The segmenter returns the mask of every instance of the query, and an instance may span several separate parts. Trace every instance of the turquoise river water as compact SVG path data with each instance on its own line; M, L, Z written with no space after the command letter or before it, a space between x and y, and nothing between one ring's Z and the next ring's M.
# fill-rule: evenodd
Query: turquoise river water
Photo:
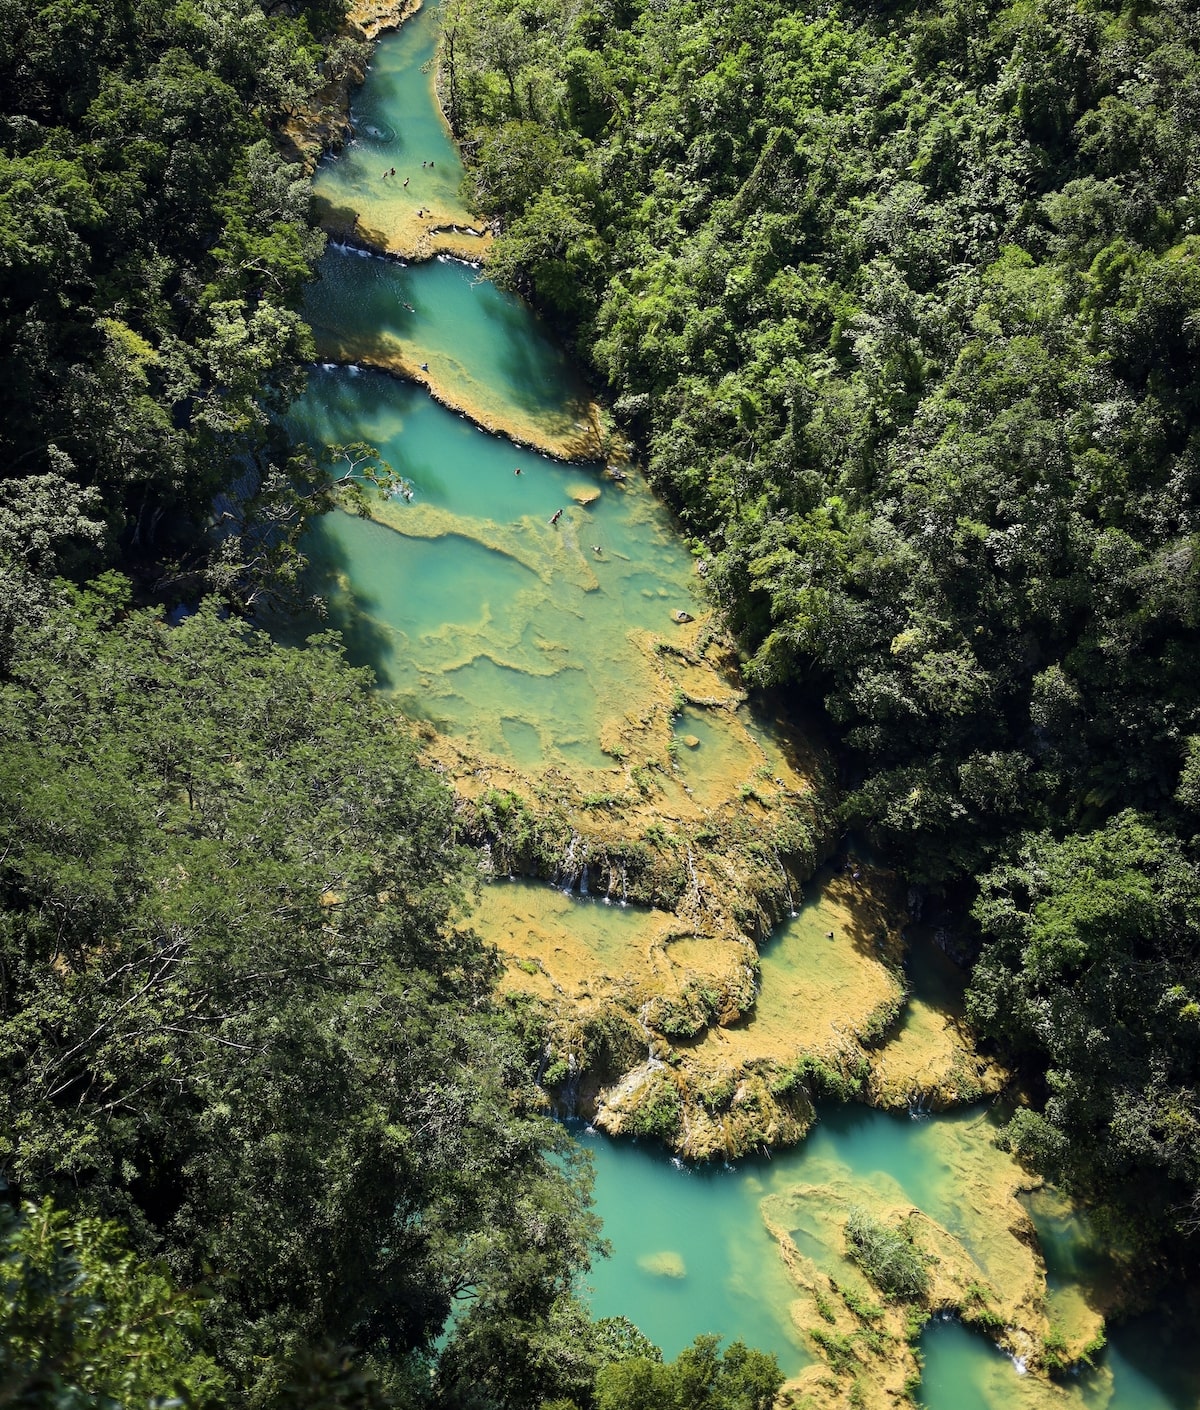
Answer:
M609 767L604 729L646 670L643 633L668 629L670 613L694 603L692 558L637 475L615 483L596 465L568 465L484 431L412 380L355 364L362 358L401 371L426 364L437 395L485 423L555 431L581 415L582 390L566 358L523 303L488 284L470 263L437 258L408 263L331 244L308 309L327 357L292 416L297 433L317 443L371 441L411 486L411 499L396 498L370 520L332 512L309 532L310 588L328 603L329 623L343 632L352 658L375 668L382 688L462 744L531 771L553 765L586 773ZM789 1375L813 1360L788 1313L794 1294L763 1221L764 1202L803 1187L865 1188L907 1199L953 1230L962 1225L957 1161L970 1143L989 1150L988 1116L978 1111L916 1121L856 1107L826 1110L804 1147L729 1168L692 1169L645 1145L613 1142L580 1125L573 1129L595 1159L597 1204L613 1251L588 1277L596 1314L625 1313L672 1356L701 1331L738 1337L776 1353ZM316 191L330 211L362 213L362 228L391 232L381 243L398 249L416 208L433 206L460 220L458 159L437 108L430 71L437 35L437 12L429 6L380 45L355 107L356 141L318 172ZM1070 1381L1055 1400L1070 1410L1196 1410L1200 1397L1194 1337L1162 1320L1125 1327L1113 1337L1097 1371ZM938 1323L925 1332L923 1403L932 1410L1016 1410L1033 1403L1031 1381L989 1343L952 1323ZM1087 1243L1076 1219L1041 1215L1052 1297L1076 1279ZM678 725L704 757L720 758L723 742L705 715L688 710ZM796 1246L819 1261L824 1232L802 1203L789 1205ZM585 923L606 933L620 911L592 906ZM771 986L770 950L762 968L764 997Z

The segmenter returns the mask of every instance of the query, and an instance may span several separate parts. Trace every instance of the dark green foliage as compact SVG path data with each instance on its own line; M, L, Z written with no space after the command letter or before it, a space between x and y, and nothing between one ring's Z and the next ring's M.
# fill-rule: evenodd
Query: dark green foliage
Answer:
M1059 841L1049 836L1029 837L1014 860L984 877L975 915L992 939L976 969L969 999L972 1021L1015 1053L1026 1055L1044 1075L1047 1095L1043 1111L1020 1110L1007 1126L1007 1140L1023 1155L1083 1195L1122 1195L1148 1227L1171 1208L1195 1208L1200 1168L1200 871L1179 843L1144 817L1124 812L1096 832Z
M312 477L293 458L270 420L300 388L312 342L295 309L324 241L308 224L309 191L300 169L281 164L267 126L319 86L317 33L336 16L335 6L263 7L254 0L220 0L211 4L61 0L47 7L0 0L0 462L5 476L58 476L101 493L109 535L93 566L125 559L141 563L159 585L194 594L206 582L236 596L262 591L268 559L288 571L289 525L299 510L288 476ZM216 540L207 531L215 495L222 492Z
M671 1364L648 1358L623 1359L602 1367L596 1379L595 1410L770 1410L784 1379L774 1357L745 1347L741 1342L733 1342L722 1355L718 1351L719 1337L702 1335Z
M164 1272L140 1263L121 1245L118 1229L95 1218L70 1218L46 1201L16 1214L0 1206L0 1403L23 1410L109 1410L116 1406L155 1406L170 1396L187 1408L221 1405L224 1380L213 1363L194 1349L201 1325L197 1303L176 1292Z
M621 1361L640 1359L662 1361L662 1352L625 1316L603 1318L595 1324L593 1334L597 1358L601 1366Z
M161 1252L182 1287L205 1282L204 1335L242 1401L266 1404L329 1337L372 1353L381 1379L398 1387L459 1305L433 1388L451 1404L460 1385L487 1386L489 1405L504 1406L590 1384L594 1372L586 1321L570 1290L595 1236L578 1161L560 1129L526 1111L527 1064L488 1000L495 956L452 922L464 898L450 792L416 763L410 739L328 640L291 652L209 606L173 630L152 613L125 614L128 585L113 577L88 592L48 592L13 632L0 701L6 725L0 773L0 1162L18 1193L48 1194L127 1225L136 1248Z
M886 1296L903 1301L919 1301L928 1291L929 1277L926 1259L915 1246L908 1230L904 1227L893 1229L873 1218L864 1210L856 1207L850 1211L846 1226L847 1247L849 1254Z

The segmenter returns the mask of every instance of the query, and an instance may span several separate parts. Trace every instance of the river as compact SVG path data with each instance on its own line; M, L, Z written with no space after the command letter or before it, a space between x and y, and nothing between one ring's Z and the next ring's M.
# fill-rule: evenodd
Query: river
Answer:
M562 774L602 799L630 750L630 701L639 702L647 738L660 727L662 634L680 611L699 615L694 558L634 469L614 475L584 457L606 448L603 428L568 360L526 306L483 280L476 258L487 247L460 203L458 158L436 105L431 74L438 17L430 6L378 44L367 82L354 101L355 141L318 171L315 187L329 225L385 250L424 257L407 261L331 243L307 308L324 360L292 418L297 434L326 444L375 443L410 488L365 520L334 511L309 531L310 582L356 662L372 665L382 688L465 758L485 758L535 777ZM855 1279L840 1247L845 1211L855 1203L920 1210L993 1281L1030 1276L1028 1244L1012 1238L1014 1167L991 1143L992 1119L983 1106L920 1120L857 1106L827 1106L802 1146L730 1165L689 1166L652 1143L615 1142L577 1121L571 1126L595 1161L597 1205L614 1252L587 1279L596 1315L627 1314L670 1356L708 1330L774 1351L790 1377L815 1364L812 1306L800 1293L821 1278ZM1186 1329L1162 1317L1122 1327L1092 1370L1053 1388L957 1322L935 1320L924 1329L921 1403L933 1410L1011 1410L1053 1404L1072 1410L1194 1410L1200 1403L1200 1364ZM572 895L522 881L488 885L477 923L515 962L510 982L547 995L575 984L585 996L600 970L620 976L673 943L702 952L703 942L670 936L670 916L589 897L586 868ZM815 895L764 949L756 1018L696 1044L786 1043L815 985L826 984L829 1003L850 1003L874 953L821 947L841 917L829 895ZM727 788L782 787L788 763L769 728L733 701L728 709L676 708L655 739L674 761L659 784L660 807L688 808ZM1049 1193L1022 1197L1045 1251L1051 1319L1068 1325L1105 1281L1104 1259L1083 1220ZM911 1031L954 1027L954 984L925 970L905 1025ZM313 620L288 628L294 640L321 623ZM567 465L537 447L581 459Z

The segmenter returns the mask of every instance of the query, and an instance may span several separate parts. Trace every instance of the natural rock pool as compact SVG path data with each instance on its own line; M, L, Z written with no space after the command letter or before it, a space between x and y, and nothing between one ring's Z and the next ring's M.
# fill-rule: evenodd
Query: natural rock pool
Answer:
M308 306L323 358L292 418L297 434L318 444L374 443L411 489L360 519L334 511L309 531L309 589L327 602L329 618L287 628L293 639L328 623L425 730L428 749L456 786L468 820L489 836L490 881L474 923L508 958L505 987L541 1001L564 1037L555 1062L583 1051L587 1024L624 1026L631 1068L616 1085L632 1101L650 1085L680 1101L679 1149L719 1150L802 1133L814 1113L783 1087L813 1061L858 1072L863 1097L900 1112L824 1104L804 1144L733 1164L687 1165L651 1142L615 1142L579 1121L573 1128L595 1158L597 1203L614 1253L589 1275L596 1314L627 1314L671 1356L706 1330L771 1349L814 1405L892 1405L919 1372L904 1320L845 1258L844 1226L852 1208L907 1227L934 1261L929 1308L957 1308L1034 1366L1051 1331L1073 1354L1093 1338L1120 1268L1097 1253L1085 1226L995 1147L985 1107L910 1120L925 1094L990 1093L1000 1076L974 1056L961 1025L958 974L928 945L905 955L871 883L827 870L801 896L799 882L820 857L821 752L753 711L698 601L696 559L633 467L562 351L523 304L479 276L487 239L457 193L462 170L433 93L437 14L429 5L379 46L354 110L355 142L318 172L316 191L329 227L352 244L331 244ZM1200 1402L1195 1350L1155 1342L1167 1324L1122 1331L1092 1370L1055 1387L959 1324L935 1318L919 1337L926 1361L919 1399L933 1410L1007 1410L1054 1405L1101 1410L1193 1410ZM575 1075L557 1095L621 1129L621 1094L584 1090ZM495 819L536 814L535 840ZM903 1006L899 1021L874 1034L876 1019Z
M988 1117L977 1110L925 1121L845 1106L820 1110L820 1121L802 1147L729 1167L688 1168L642 1146L614 1142L578 1127L597 1168L597 1205L614 1253L591 1274L592 1304L598 1315L626 1314L673 1356L700 1330L741 1338L777 1353L782 1367L794 1374L815 1360L787 1313L795 1306L804 1327L823 1325L786 1275L766 1223L779 1220L804 1254L839 1279L854 1280L856 1272L840 1258L839 1240L826 1241L829 1220L847 1199L910 1201L969 1239L982 1192L994 1188L995 1167L1004 1157L990 1146ZM1018 1370L1011 1358L953 1320L934 1320L920 1339L925 1362L919 1402L933 1410L1183 1410L1200 1404L1200 1374L1186 1316L1167 1322L1158 1316L1140 1319L1118 1331L1094 1371L1069 1377L1061 1388ZM1051 1305L1068 1318L1079 1286L1071 1274L1096 1259L1088 1227L1046 1198L1031 1210L1051 1262ZM986 1265L999 1268L1013 1254L1000 1243L983 1241L977 1251Z

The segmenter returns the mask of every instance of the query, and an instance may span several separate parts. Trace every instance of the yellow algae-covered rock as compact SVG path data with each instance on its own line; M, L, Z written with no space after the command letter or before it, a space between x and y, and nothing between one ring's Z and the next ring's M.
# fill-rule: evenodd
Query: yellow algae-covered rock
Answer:
M637 1260L638 1267L650 1274L679 1281L687 1276L686 1262L678 1252L671 1250L663 1250L640 1255Z
M893 1406L912 1392L920 1376L913 1345L929 1317L951 1314L1000 1345L1029 1376L1029 1396L1018 1403L1032 1407L1051 1404L1057 1394L1042 1376L1095 1348L1104 1328L1101 1311L1094 1307L1067 1331L1049 1311L1045 1269L1034 1227L1019 1197L1028 1178L1012 1158L994 1147L986 1117L929 1123L925 1171L942 1169L915 1204L888 1174L854 1175L834 1157L811 1171L817 1179L798 1185L777 1181L761 1202L762 1215L797 1294L791 1314L820 1360L789 1387L813 1406Z
M941 1110L978 1100L1001 1091L1009 1075L996 1062L978 1053L965 1019L963 996L966 975L935 944L928 934L916 928L910 935L907 969L912 988L895 1032L887 1044L871 1052L867 1092L874 1106Z
M891 1015L901 1008L904 992L899 966L903 948L886 896L865 881L856 883L843 873L829 873L811 900L763 944L760 955L761 985L752 1015L729 1029L707 1035L705 1043L722 1062L736 1056L741 1062L768 1060L785 1066L804 1054L835 1055L881 1035Z
M555 408L532 408L502 396L488 381L472 372L461 360L444 352L430 352L419 339L407 340L385 330L351 336L317 325L314 329L319 357L324 361L370 367L424 385L435 400L489 432L503 434L517 444L531 446L562 461L592 461L603 453L610 431L603 410L580 388L575 399ZM594 486L570 494L581 507L595 502L602 492Z
M580 506L587 507L597 502L601 497L601 491L599 487L592 485L586 486L569 486L567 492L571 499Z

